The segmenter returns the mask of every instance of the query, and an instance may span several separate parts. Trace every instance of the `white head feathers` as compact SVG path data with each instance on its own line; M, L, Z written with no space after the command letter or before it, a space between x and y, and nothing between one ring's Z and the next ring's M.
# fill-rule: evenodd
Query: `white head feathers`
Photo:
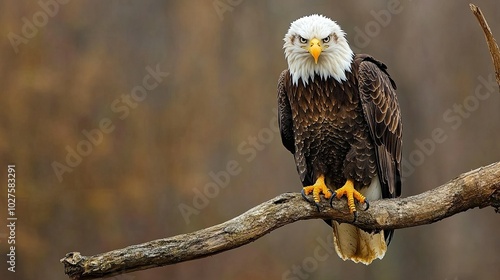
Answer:
M284 39L284 50L293 82L296 86L300 78L306 86L310 78L314 79L315 74L319 75L322 79L326 79L331 76L340 82L346 80L345 71L349 72L354 55L345 38L345 34L337 23L329 18L316 14L303 17L291 23L290 27ZM310 49L313 43L319 41L321 52L316 63Z

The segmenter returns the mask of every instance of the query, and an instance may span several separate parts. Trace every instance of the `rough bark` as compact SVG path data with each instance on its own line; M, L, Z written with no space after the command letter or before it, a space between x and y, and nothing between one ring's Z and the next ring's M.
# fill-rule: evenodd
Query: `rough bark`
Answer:
M351 222L353 217L347 210L345 199L334 201L332 208L323 200L319 213L315 207L304 200L299 193L284 193L253 208L239 216L223 223L194 232L156 240L92 256L83 256L78 252L68 253L61 261L64 265L66 273L73 279L92 279L172 264L209 256L247 244L280 227L300 220L317 219L334 219L341 222ZM368 211L359 211L359 217L354 224L364 229L393 229L410 227L433 223L445 218L472 208L492 206L498 211L500 204L500 162L471 171L439 187L411 197L373 201Z

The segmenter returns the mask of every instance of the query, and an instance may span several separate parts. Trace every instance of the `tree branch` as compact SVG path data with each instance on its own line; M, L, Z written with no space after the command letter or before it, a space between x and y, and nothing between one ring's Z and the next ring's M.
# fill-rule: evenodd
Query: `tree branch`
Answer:
M245 245L280 227L300 220L317 219L332 219L342 222L351 222L353 217L347 210L346 200L334 201L333 208L323 201L320 213L315 206L303 200L299 193L285 193L255 207L237 217L218 225L191 233L156 240L92 256L83 256L78 252L68 253L61 261L64 265L66 274L73 279L92 279L102 277L108 277L119 274L182 262L205 257ZM500 162L492 164L463 174L438 188L411 197L373 201L368 211L359 211L358 220L353 224L365 229L393 229L410 227L433 223L445 218L472 208L492 206L499 212L500 204Z
M500 50L493 36L490 28L479 7L473 4L469 4L471 9L473 13L476 17L484 33L493 62L495 70L497 83L500 88Z

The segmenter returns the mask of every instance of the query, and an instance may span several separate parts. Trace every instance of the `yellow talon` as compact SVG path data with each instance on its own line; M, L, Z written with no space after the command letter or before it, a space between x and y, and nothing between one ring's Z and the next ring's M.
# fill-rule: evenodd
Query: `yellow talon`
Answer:
M336 195L336 198L339 199L343 196L345 195L347 198L348 205L350 212L351 213L352 213L356 212L356 208L355 206L354 199L358 200L361 204L365 203L366 198L360 193L356 190L355 190L353 182L351 180L347 180L343 187L340 188L335 191Z
M324 181L324 177L322 174L316 181L314 185L303 187L303 191L305 195L309 195L311 192L313 195L314 201L317 203L321 202L320 201L320 194L324 194L322 195L327 199L331 197L332 195L331 191L329 189L326 185Z

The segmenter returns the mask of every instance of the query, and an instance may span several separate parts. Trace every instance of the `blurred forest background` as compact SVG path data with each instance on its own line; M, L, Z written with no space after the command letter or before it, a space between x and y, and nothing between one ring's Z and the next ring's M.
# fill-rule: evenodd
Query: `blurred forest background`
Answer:
M38 3L59 3L54 1L0 1L0 83L2 87L0 107L0 182L0 222L6 223L7 163L16 163L17 178L16 205L16 273L7 272L7 227L0 225L1 279L67 279L59 261L67 252L76 251L90 255L156 239L194 231L226 221L281 193L301 190L292 155L282 145L276 126L276 85L280 72L287 67L282 48L282 39L292 21L305 15L321 13L337 21L344 30L354 51L370 53L388 65L390 73L397 83L404 124L404 175L403 196L414 195L438 186L462 173L500 160L500 95L493 79L494 70L483 34L466 1L284 1L228 1L65 1L53 6ZM468 211L431 225L397 230L385 258L367 266L343 261L322 245L331 239L331 229L319 220L302 221L282 228L246 246L207 258L120 276L113 279L348 279L495 279L500 273L500 216L489 208ZM476 0L485 15L496 38L500 39L500 1ZM445 137L445 141L430 141L437 128ZM233 174L224 179L228 165Z

